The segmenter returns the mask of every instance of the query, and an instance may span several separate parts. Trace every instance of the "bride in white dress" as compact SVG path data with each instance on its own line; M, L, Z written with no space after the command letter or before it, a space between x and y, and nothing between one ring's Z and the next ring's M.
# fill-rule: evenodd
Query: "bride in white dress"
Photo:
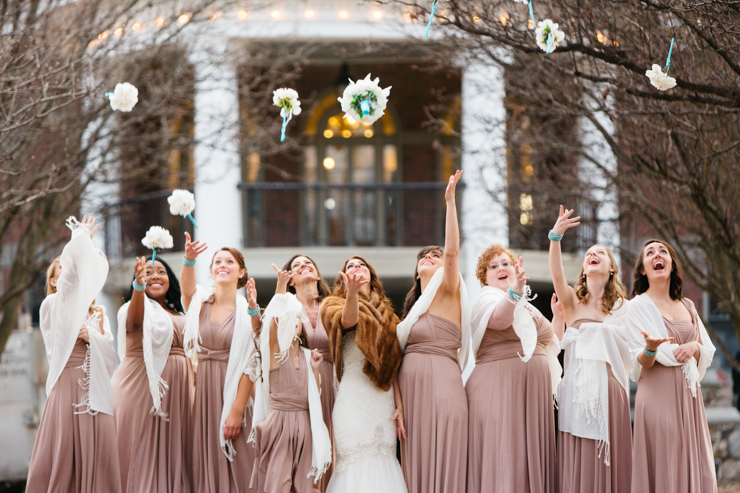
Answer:
M407 493L407 488L396 455L397 432L405 435L400 397L394 384L401 356L395 331L398 320L372 267L361 257L353 257L347 261L335 284L336 288L332 296L325 299L321 308L322 321L329 337L339 383L333 413L333 422L336 457L335 468L326 493Z

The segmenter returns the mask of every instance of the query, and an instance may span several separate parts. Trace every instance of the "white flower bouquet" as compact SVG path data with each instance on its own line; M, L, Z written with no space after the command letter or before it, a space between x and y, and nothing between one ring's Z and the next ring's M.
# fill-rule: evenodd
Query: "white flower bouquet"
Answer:
M549 19L544 19L546 20L538 22L535 32L537 45L548 54L552 53L557 47L559 43L563 41L564 37L564 32L558 29L558 24Z
M671 56L674 43L674 38L672 38L668 56L667 59L665 72L662 71L660 66L656 64L652 64L652 69L646 71L645 75L649 78L651 85L661 91L666 91L676 86L676 79L667 75L671 64Z
M281 88L273 91L273 105L277 106L281 108L280 115L283 119L283 122L281 134L281 142L285 141L285 135L287 124L291 119L293 115L299 115L301 111L300 103L298 93L294 89L286 88Z
M130 112L138 101L138 88L127 82L122 83L118 83L115 88L113 93L106 93L106 97L110 98L110 106L115 111Z
M142 244L153 251L152 260L152 265L154 263L158 249L168 249L172 248L174 244L173 239L169 231L159 226L152 226L147 232L145 237L142 240Z
M173 191L172 195L168 198L168 202L170 205L170 213L173 215L179 215L188 218L197 229L198 227L192 215L195 207L195 201L194 194L188 190L178 189Z
M354 82L350 79L349 84L344 91L342 97L338 99L345 114L345 118L350 117L358 121L369 124L373 123L383 116L387 105L387 101L391 87L382 89L379 85L379 77L374 80L370 80L370 73L365 78Z

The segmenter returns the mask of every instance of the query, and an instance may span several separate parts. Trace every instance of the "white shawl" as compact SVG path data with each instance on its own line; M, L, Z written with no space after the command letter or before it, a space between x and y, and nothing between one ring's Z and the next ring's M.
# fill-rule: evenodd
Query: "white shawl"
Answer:
M443 280L443 267L440 267L435 273L423 292L403 321L397 325L397 335L402 352L405 350L412 327L418 320L430 307ZM467 292L463 277L459 273L460 279L459 291L460 293L461 317L461 347L458 351L458 360L462 370L466 368L470 348L470 313L469 315Z
M472 308L473 351L476 356L491 317L498 303L505 301L507 293L500 289L488 286L484 286L476 299ZM523 362L528 362L536 349L537 341L537 328L532 316L531 310L537 310L529 304L529 286L527 290L515 307L512 326L516 334L522 343L523 355L517 353ZM551 378L552 392L556 400L558 396L558 387L561 378L562 368L558 359L559 349L558 339L554 336L545 349Z
M144 293L143 343L143 357L151 396L153 404L150 413L166 419L168 414L161 412L161 401L169 385L160 377L167 362L172 344L174 327L171 317L159 303L150 299ZM122 361L126 355L126 324L130 301L122 306L118 312L118 354Z
M108 264L104 254L94 246L86 229L68 224L73 229L71 241L65 246L60 259L62 272L57 281L57 292L46 297L40 309L40 327L46 348L49 365L46 386L47 396L52 391L67 363L83 326L88 326L89 339L87 356L82 367L87 377L79 383L88 391L80 404L86 408L83 412L113 414L113 397L110 378L115 366L115 351L112 344L113 338L104 309L102 315L105 334L100 333L99 326L101 314L89 314L91 304L104 285L108 272Z
M647 293L643 293L632 300L628 306L626 316L626 326L630 337L629 344L633 362L630 376L635 382L639 382L642 366L637 360L638 355L645 350L645 340L640 331L644 331L656 338L667 338L668 335L664 320L657 307ZM666 341L657 348L656 362L666 366L681 366L689 388L695 399L697 388L713 358L715 348L701 320L697 314L696 318L698 323L701 342L699 346L700 355L698 363L693 356L685 363L678 362L673 354L678 345Z
M241 376L249 371L250 362L255 356L254 332L248 312L248 303L245 297L237 292L235 301L236 305L235 324L229 355L223 393L223 405L219 429L219 443L228 460L232 461L236 451L231 440L225 441L223 434L223 429L227 418L230 413L237 395L238 387ZM184 348L186 354L194 363L200 350L200 341L201 343L199 318L202 305L214 292L213 287L207 290L199 286L191 299L185 325Z
M559 429L575 436L599 441L599 458L604 450L604 463L609 466L609 412L607 363L611 367L613 375L620 384L629 400L629 385L628 381L632 363L627 341L628 335L624 326L627 302L620 303L601 323L583 323L580 328L568 327L561 343L562 348L570 347L566 352L566 370L559 389Z
M272 321L276 321L279 352L279 357L281 361L289 357L288 351L292 342L296 337L296 331L303 309L302 305L292 293L275 294L262 315L263 324L260 339L261 369L261 378L256 380L255 402L253 412L252 432L248 441L254 441L254 431L259 423L265 418L270 408L270 383L269 378L271 362L270 335ZM314 476L314 484L318 481L326 471L332 462L331 440L323 418L319 389L314 377L310 364L311 358L309 350L302 348L305 356L308 369L308 395L312 440L312 466L308 476Z

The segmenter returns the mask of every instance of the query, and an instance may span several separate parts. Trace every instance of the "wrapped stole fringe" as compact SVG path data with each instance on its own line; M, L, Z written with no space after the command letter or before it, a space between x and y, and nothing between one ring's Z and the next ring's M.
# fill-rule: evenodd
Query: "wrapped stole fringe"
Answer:
M84 378L77 380L81 388L86 391L82 398L81 402L72 406L76 408L85 408L81 411L75 411L74 414L83 414L87 413L93 416L97 415L98 411L92 410L90 402L90 361L91 353L89 343L87 347L85 359L82 365L77 368L82 370L85 374Z
M604 462L608 467L610 463L609 457L610 447L608 433L608 411L605 413L603 408L599 382L601 378L601 370L599 362L591 360L580 360L575 377L574 395L573 399L576 404L576 418L580 419L585 415L588 423L595 421L599 424L599 434L602 438L598 440L598 457L601 458L602 452L605 452ZM607 419L603 419L606 413Z
M697 389L700 385L699 381L700 377L697 364L695 358L691 357L687 362L682 365L682 371L684 375L687 382L687 385L692 394L693 399L697 397Z

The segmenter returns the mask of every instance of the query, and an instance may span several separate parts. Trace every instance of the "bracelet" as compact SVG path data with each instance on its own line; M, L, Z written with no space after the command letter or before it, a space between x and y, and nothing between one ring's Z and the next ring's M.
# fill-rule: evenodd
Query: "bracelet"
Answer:
M521 301L521 295L517 293L510 287L509 287L507 291L508 295L515 300L519 301L520 299Z
M644 354L649 357L653 357L656 355L657 351L657 349L654 351L652 351L648 350L645 346L644 350Z
M140 292L144 290L146 286L146 280L144 285L141 285L136 282L136 279L134 279L133 283L132 281L132 286L134 290Z
M553 230L549 230L548 236L549 240L557 242L561 241L564 236L564 233L559 235L555 234Z
M257 307L254 309L249 309L248 311L248 315L251 316L256 316L260 314L260 308L258 304Z
M182 258L183 265L187 266L188 267L193 267L196 265L197 259L189 260L184 256Z

